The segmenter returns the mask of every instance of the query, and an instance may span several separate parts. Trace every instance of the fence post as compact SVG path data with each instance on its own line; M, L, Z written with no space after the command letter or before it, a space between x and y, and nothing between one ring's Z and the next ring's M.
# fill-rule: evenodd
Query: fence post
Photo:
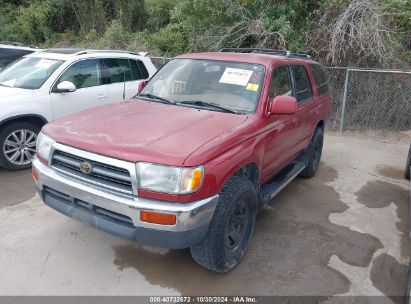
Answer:
M340 124L340 130L339 128L340 134L343 133L344 121L345 115L346 101L348 93L349 85L350 71L347 67L345 79L343 96L342 105L341 115Z

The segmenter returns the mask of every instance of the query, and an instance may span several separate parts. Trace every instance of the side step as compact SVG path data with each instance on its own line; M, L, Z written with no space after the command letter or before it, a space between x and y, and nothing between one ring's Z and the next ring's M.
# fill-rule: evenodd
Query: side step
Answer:
M296 160L286 167L278 174L268 183L261 188L260 195L261 203L266 206L272 199L295 178L297 177L300 172L304 170L305 166L304 161Z

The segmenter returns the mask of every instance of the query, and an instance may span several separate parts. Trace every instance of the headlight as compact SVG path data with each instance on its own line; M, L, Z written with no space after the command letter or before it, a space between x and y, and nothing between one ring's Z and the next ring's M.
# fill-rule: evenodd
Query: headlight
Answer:
M176 167L166 166L148 163L137 163L137 176L139 183L139 188L152 191L173 194L189 194L198 190L201 186L204 175L204 169L202 166L196 167Z
M49 159L50 154L52 146L55 142L55 141L48 136L40 132L37 137L36 150L37 155L42 159L48 161Z

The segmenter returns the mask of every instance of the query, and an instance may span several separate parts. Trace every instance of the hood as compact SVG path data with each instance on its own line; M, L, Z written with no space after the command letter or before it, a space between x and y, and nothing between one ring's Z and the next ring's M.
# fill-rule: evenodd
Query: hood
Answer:
M212 139L247 120L247 116L164 104L137 100L131 100L117 104L105 106L81 112L55 121L45 126L44 132L58 142L80 149L108 156L133 162L142 161L172 165L183 165L186 158L197 149Z
M3 102L10 101L10 99L17 100L15 99L31 97L33 95L32 90L17 88L10 87L0 86L0 103Z

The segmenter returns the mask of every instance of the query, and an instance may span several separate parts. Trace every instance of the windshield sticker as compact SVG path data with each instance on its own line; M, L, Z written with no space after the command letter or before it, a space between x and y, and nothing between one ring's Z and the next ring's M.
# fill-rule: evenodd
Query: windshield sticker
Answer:
M48 68L54 64L56 62L52 60L42 59L35 65L35 67L40 68Z
M253 73L253 71L241 69L231 68L226 68L224 72L219 81L220 83L233 84L233 85L246 86L250 79L250 78Z
M258 91L259 86L258 84L248 83L246 87L246 90L254 91L254 92Z
M251 78L251 81L254 82L259 82L260 80L260 73L254 72Z

